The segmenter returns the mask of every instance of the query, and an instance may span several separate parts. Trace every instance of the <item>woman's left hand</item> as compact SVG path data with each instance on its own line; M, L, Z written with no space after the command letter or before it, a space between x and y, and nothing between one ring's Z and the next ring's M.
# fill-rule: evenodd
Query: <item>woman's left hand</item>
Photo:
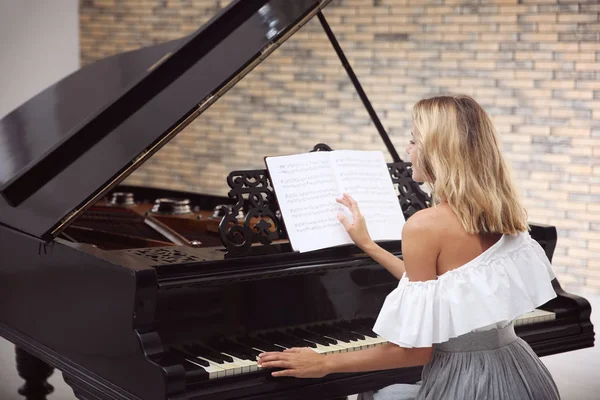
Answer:
M281 352L273 352L263 353L259 356L258 365L264 368L280 368L284 370L272 372L272 376L279 377L316 378L321 378L328 374L325 360L327 356L317 353L309 348L292 348Z

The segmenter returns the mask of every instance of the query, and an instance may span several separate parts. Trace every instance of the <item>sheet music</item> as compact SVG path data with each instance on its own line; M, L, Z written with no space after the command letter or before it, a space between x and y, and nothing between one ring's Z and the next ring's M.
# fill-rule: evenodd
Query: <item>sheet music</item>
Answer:
M331 156L339 186L341 191L350 194L357 202L361 211L365 218L371 238L375 240L400 240L402 231L405 221L383 154L378 151L362 151L341 150L331 152Z
M352 222L351 213L336 201L345 191L356 199L367 222L369 232L374 240L400 240L402 228L405 221L382 153L369 151L351 151L316 152L277 157L267 157L266 162L286 226L292 247L300 252L315 250L345 244L353 243L337 218L338 212L344 212Z
M294 249L303 252L344 244L350 244L352 241L337 218L337 214L341 210L341 206L335 200L341 195L328 152L315 152L290 156L272 157L267 157L266 161L290 241Z

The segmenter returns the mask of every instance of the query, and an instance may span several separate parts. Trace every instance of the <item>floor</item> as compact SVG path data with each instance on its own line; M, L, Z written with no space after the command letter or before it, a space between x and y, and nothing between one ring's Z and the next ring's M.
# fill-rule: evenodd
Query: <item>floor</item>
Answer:
M563 400L598 400L600 396L600 346L541 358L554 376ZM3 339L0 339L0 400L22 400L23 398L16 393L22 382L15 369L13 345ZM48 397L48 400L74 400L75 398L68 386L62 380L62 374L55 372L49 381L55 388L54 393ZM592 310L600 310L600 296L593 296L588 295L584 296L592 303ZM596 328L596 332L600 332L600 312L594 312L591 318ZM352 395L351 400L356 398Z

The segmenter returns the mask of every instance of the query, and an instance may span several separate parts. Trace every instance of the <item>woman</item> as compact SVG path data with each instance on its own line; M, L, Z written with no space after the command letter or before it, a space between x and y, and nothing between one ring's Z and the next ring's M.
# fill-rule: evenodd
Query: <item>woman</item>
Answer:
M282 368L272 376L321 377L331 373L370 371L424 365L421 385L394 385L376 392L361 394L362 399L475 399L480 400L521 399L552 400L560 397L550 374L528 345L516 336L512 320L556 297L550 281L554 278L549 262L540 246L529 236L526 213L520 203L500 151L494 128L488 114L469 96L441 96L419 101L414 107L412 139L407 149L413 168L413 180L430 184L436 206L417 212L406 223L403 229L403 262L371 241L357 203L348 194L337 200L353 212L353 224L340 215L340 220L355 243L400 280L398 287L388 295L372 330L388 340L387 344L357 352L322 355L307 349L291 349L278 353L263 353L258 363L264 368Z

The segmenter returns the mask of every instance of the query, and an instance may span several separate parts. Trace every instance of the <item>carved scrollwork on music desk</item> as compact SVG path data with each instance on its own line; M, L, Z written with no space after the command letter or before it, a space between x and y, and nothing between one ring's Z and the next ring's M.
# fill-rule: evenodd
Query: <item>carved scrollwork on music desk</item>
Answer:
M412 179L412 171L410 168L411 164L406 162L396 162L387 164L393 184L397 185L398 197L402 210L406 219L407 219L415 213L420 210L427 208L431 206L431 197L421 189L420 184L416 182Z
M273 189L266 170L248 170L244 171L232 171L226 180L231 189L227 195L237 202L226 212L219 225L221 239L227 250L226 256L241 256L250 254L252 243L259 242L264 245L269 245L275 240L287 238ZM245 210L244 216L241 220L238 216L241 209Z
M328 145L324 143L317 143L310 152L329 151L333 151L333 149Z

